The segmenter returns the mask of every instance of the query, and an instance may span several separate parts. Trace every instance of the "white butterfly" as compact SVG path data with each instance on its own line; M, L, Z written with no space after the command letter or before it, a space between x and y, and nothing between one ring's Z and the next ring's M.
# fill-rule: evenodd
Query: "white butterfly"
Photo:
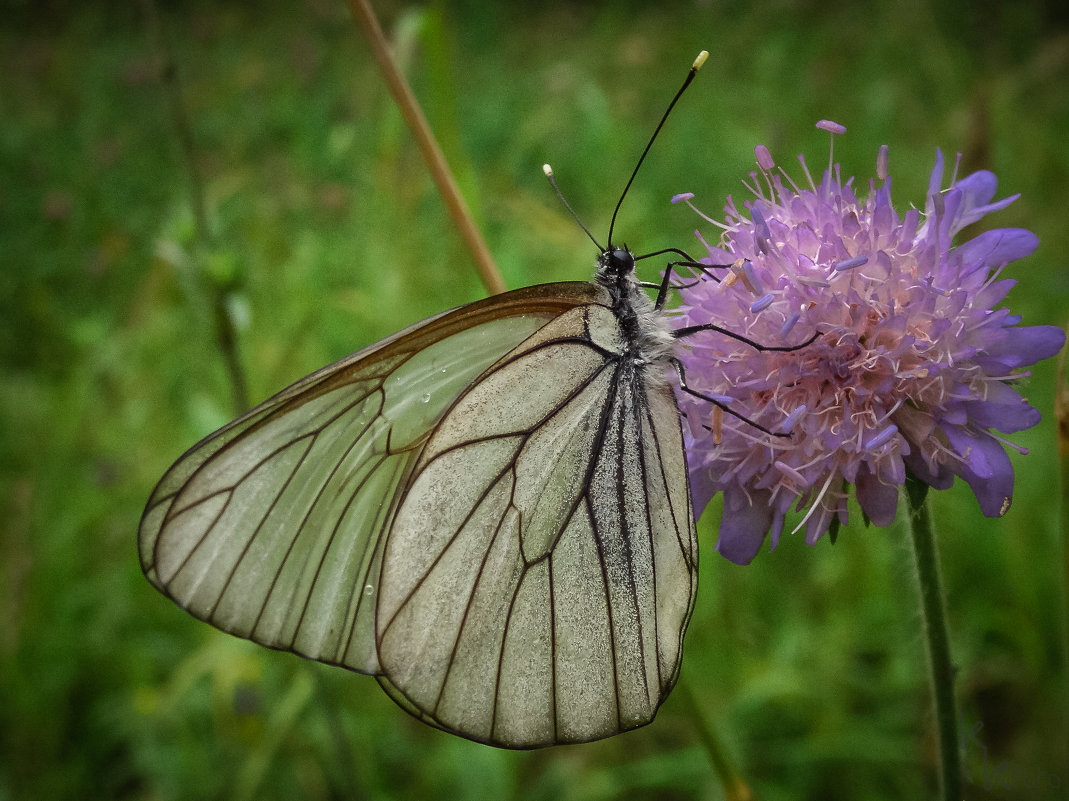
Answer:
M404 709L432 725L474 740L503 747L525 748L598 739L649 723L679 676L682 643L696 594L697 548L678 410L667 376L675 338L661 310L669 279L653 302L636 279L633 255L610 244L599 256L594 281L550 284L513 291L436 315L295 383L193 447L166 473L147 504L139 532L140 561L149 581L183 608L225 632L373 676Z

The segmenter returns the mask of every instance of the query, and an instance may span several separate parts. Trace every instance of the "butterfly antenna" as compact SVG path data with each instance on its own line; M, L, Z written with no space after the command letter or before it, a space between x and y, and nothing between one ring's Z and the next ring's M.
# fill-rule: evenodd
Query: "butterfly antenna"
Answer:
M708 57L708 51L702 50L695 59L689 72L682 85L668 106L641 155L619 199L612 216L609 229L608 240L609 247L612 247L612 235L619 210L645 158L674 107Z
M599 244L590 231L584 224L576 212L564 197L556 182L551 166L548 164L543 164L543 171L552 187L560 200L565 207L571 214L579 226L591 240L598 249L603 252L605 249Z

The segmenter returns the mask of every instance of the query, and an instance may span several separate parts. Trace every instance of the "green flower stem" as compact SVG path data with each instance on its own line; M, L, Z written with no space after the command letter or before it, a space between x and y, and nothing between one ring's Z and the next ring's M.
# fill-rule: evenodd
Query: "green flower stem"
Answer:
M1061 500L1059 516L1062 538L1062 590L1063 604L1062 627L1062 668L1066 681L1063 689L1065 704L1064 709L1069 709L1069 384L1066 367L1066 351L1064 347L1058 357L1054 411L1058 435L1058 452L1060 464L1060 488ZM1065 764L1069 764L1069 720L1063 715L1062 745ZM1069 334L1069 324L1065 328Z
M942 582L929 507L925 500L928 486L909 475L905 487L910 509L909 522L914 552L921 609L927 646L929 673L939 739L941 797L945 801L959 801L962 797L962 781L956 707L953 688L954 670L951 660Z
M754 801L755 797L749 786L731 762L715 728L703 713L701 704L689 681L684 678L679 681L677 691L681 690L686 697L686 703L691 717L714 770L721 784L725 801Z

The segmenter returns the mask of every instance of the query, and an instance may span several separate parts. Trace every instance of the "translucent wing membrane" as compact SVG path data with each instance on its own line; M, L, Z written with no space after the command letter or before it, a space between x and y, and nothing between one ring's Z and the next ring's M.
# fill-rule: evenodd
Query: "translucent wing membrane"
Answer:
M228 632L276 648L372 674L379 672L372 631L382 544L403 489L431 429L460 392L501 355L557 315L593 298L589 284L558 284L554 296L539 287L480 302L432 318L304 378L193 447L166 474L150 498L138 532L142 567L152 583L196 616Z
M594 740L651 721L678 676L682 641L696 590L696 545L677 408L659 367L632 358L603 288L572 282L515 291L434 317L303 379L193 447L169 470L149 500L138 535L143 570L158 588L196 616L229 633L375 676L398 704L424 721L474 740L515 748Z

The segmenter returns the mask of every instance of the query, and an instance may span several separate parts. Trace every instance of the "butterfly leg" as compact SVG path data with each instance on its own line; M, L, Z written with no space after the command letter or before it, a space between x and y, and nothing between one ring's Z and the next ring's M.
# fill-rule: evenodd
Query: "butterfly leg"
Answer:
M778 437L788 437L791 435L784 433L777 433L739 413L732 409L727 403L712 396L701 392L689 386L686 379L686 372L683 364L678 358L673 358L672 362L678 378L680 390L694 397L710 403L743 422L768 435Z
M748 345L761 352L790 352L802 349L813 343L821 335L819 331L813 333L811 337L804 342L793 346L773 346L763 345L741 335L714 324L702 324L674 329L671 335L676 339L681 339L702 331L714 331Z
M664 276L659 283L645 282L639 282L639 286L658 290L655 306L658 310L663 309L669 290L693 287L697 282L686 284L673 284L671 280L673 275L673 268L684 267L699 271L703 275L717 282L721 280L710 272L710 266L695 260L684 251L677 248L668 248L636 257L636 261L669 253L673 253L682 256L684 260L668 262L665 268Z

